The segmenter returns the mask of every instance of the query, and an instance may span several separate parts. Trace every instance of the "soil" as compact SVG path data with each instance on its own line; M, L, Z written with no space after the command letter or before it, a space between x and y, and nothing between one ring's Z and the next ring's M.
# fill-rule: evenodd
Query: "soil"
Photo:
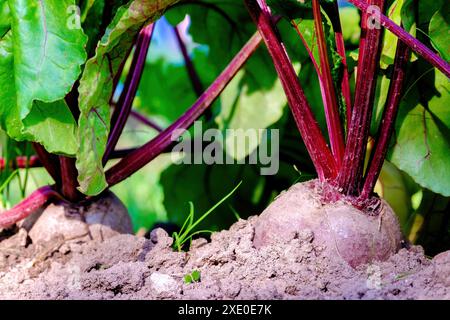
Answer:
M431 260L424 256L422 248L417 246L402 249L388 260L360 266L354 269L341 260L335 260L326 255L322 255L323 249L315 244L312 232L307 230L300 232L297 237L286 243L279 243L256 250L253 245L254 229L258 217L253 217L248 220L240 220L228 230L214 234L209 243L203 239L195 240L189 252L174 252L171 247L172 240L162 228L152 231L151 239L129 235L120 235L104 240L94 240L84 243L61 244L53 241L44 244L24 246L27 237L25 229L1 243L0 256L0 299L450 299L450 252L443 253ZM183 277L199 269L201 276L200 282L186 284Z
M377 261L352 267L342 259L333 255L315 235L312 229L304 228L289 237L280 237L279 241L273 241L257 249L254 243L255 231L262 218L255 216L245 220L239 220L230 229L213 234L210 241L201 238L194 240L188 252L177 252L172 249L172 238L162 229L156 229L151 232L149 239L128 234L111 234L107 237L85 237L69 238L56 235L52 238L33 242L25 226L0 233L0 299L250 299L450 299L450 251L442 253L432 259L426 257L421 246L405 246L385 261ZM199 281L186 283L185 276L197 270L201 273Z

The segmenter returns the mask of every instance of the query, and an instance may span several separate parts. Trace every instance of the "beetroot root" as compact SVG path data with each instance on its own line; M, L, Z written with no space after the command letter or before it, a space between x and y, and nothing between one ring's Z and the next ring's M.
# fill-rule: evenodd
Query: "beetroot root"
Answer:
M314 235L314 242L323 247L328 256L342 259L354 268L362 264L369 263L376 260L384 261L400 249L402 237L398 221L393 211L386 202L382 201L380 213L376 215L369 215L342 201L330 203L324 203L319 181L314 181L293 185L289 190L281 194L260 216L255 226L254 247L260 248L270 244L289 241L303 230L311 230Z
M120 200L112 192L107 192L87 205L79 206L69 205L65 203L51 204L45 208L38 218L30 216L30 219L37 219L29 231L29 235L33 243L46 242L58 237L62 237L67 241L76 241L103 240L119 234L131 234L133 230L130 217L127 210Z

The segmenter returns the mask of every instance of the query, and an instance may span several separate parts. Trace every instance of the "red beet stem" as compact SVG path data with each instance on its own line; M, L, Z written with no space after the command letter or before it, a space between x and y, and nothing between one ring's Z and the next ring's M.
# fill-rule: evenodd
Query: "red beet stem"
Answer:
M323 87L325 92L324 99L325 114L327 125L331 148L336 161L337 167L339 171L341 165L344 153L345 146L344 144L343 133L339 113L338 102L332 77L328 55L327 45L324 32L321 12L319 2L318 0L313 0L312 2L313 8L314 22L319 52L321 77L323 81Z
M52 199L63 199L51 186L45 186L40 188L35 191L29 196L17 205L11 209L0 213L0 228L4 228L9 227L19 221L24 219L33 213L37 210L41 208Z
M179 47L184 59L187 71L193 87L194 91L198 97L204 92L204 88L200 78L190 57L188 51L180 33L177 26L173 27L173 28Z
M379 130L378 137L374 149L373 156L369 163L369 168L367 172L362 192L360 198L363 200L368 200L372 193L382 168L387 151L389 146L389 142L394 128L396 118L402 95L407 67L408 62L410 55L410 51L407 45L400 41L398 41L396 55L392 77L389 90L387 103L384 110L381 124Z
M59 161L58 156L51 154L45 150L45 148L41 145L37 143L33 143L33 146L40 161L46 170L50 175L56 183L58 185L62 184L61 183L61 176L60 165Z
M78 183L77 176L78 178L78 172L75 163L75 158L71 158L62 156L60 158L61 178L62 182L61 187L61 192L64 197L68 200L72 202L76 202L80 200L84 197L77 189Z
M333 179L337 173L337 167L336 162L328 146L308 103L293 66L288 56L284 46L279 37L277 29L273 22L268 8L264 0L245 0L245 4L261 35L272 59L288 100L288 102L301 135L320 179L325 180Z

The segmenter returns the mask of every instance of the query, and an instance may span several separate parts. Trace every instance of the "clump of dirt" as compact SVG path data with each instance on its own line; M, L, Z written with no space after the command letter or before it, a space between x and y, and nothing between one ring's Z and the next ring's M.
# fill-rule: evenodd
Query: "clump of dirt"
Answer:
M317 242L313 231L307 228L297 232L293 238L272 243L258 249L254 248L255 227L258 223L258 217L252 217L247 220L240 220L228 230L212 234L211 242L201 239L194 240L190 252L176 252L171 248L172 240L163 229L153 230L150 239L128 235L119 235L103 240L93 240L86 242L65 242L57 247L54 242L37 245L29 242L26 230L22 230L14 236L0 242L0 299L7 299L437 299L450 299L450 252L443 253L431 260L426 258L421 247L404 248L384 262L374 262L353 268L341 259L333 259L326 251L322 243ZM200 281L186 284L183 277L195 270L200 271Z

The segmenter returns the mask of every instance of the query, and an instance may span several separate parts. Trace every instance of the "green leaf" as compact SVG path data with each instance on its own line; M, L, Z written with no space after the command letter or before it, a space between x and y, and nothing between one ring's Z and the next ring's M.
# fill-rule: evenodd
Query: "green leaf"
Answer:
M101 29L104 12L105 1L97 0L88 0L83 9L81 19L82 25L85 32L88 37L88 42L86 46L86 50L89 56L89 57L95 54L95 48L98 41L102 34L102 30Z
M437 0L433 1L417 1L418 5L418 12L419 26L423 25L425 23L430 21L435 12L441 8L448 1L444 0ZM414 0L412 1L415 2Z
M446 0L423 1L409 0L404 0L401 14L403 26L407 30L413 35L415 36L417 28L422 31L427 28L428 24L430 20L437 10L442 7Z
M87 0L82 2L81 15L80 20L81 18L81 22L83 22L86 20L87 16L92 8L96 2L99 3L101 2L104 6L104 1L96 0Z
M295 21L299 30L300 31L313 55L313 56L319 67L320 67L320 63L319 52L315 32L314 20L310 19L299 19ZM296 33L292 33L291 46L296 46L304 48L303 42L302 44L300 37ZM330 31L328 23L325 23L324 26L326 32ZM305 48L304 51L308 55L305 55L306 61L310 62L310 58ZM300 59L303 64L305 62Z
M187 108L195 102L197 98L192 86L184 65L175 64L162 59L158 59L147 63L143 73L139 87L138 94L139 99L136 101L135 106L149 115L155 116L164 120L164 124L170 124L183 114ZM204 70L210 70L205 66L208 66L207 58L204 53L196 51L194 51L193 60L200 76L203 82L207 79L204 75ZM150 47L150 56L153 51Z
M219 2L214 0L204 0L200 4L194 3L189 3L183 4L171 10L165 15L169 22L174 26L184 19L187 14L191 17L191 23L189 31L192 36L195 43L207 45L209 49L209 63L217 75L221 72L248 39L255 30L254 24L247 12L243 3L232 0L224 0ZM202 3L211 6L210 9L203 7ZM202 68L196 65L199 70Z
M396 214L403 232L408 235L408 223L410 220L412 212L411 194L408 189L405 181L404 174L395 166L386 160L383 166L377 183L374 191L382 198L387 201Z
M80 81L79 94L79 103L81 114L79 120L79 147L76 164L79 174L78 178L80 186L79 190L87 195L96 195L102 192L107 186L102 163L102 158L105 150L109 132L110 120L109 102L113 91L113 80L120 66L133 44L133 40L143 26L156 20L164 11L167 7L177 2L177 0L164 0L160 1L150 0L134 0L119 9L104 35L98 44L95 56L88 61Z
M398 38L390 32L386 32L384 36L382 52L381 53L381 59L380 64L383 69L386 69L390 64L391 66L394 62L397 45ZM396 23L400 25L401 21L401 14L404 0L396 0L387 11L388 17Z
M191 273L192 279L195 283L196 282L200 280L201 276L200 271L196 270L195 270Z
M189 274L188 274L184 276L184 281L186 284L190 284L194 281L191 275Z
M405 0L402 8L401 17L402 23L404 28L413 35L415 36L416 21L415 20L416 13L415 2L414 0Z
M444 196L450 196L450 108L450 84L447 78L441 73L436 70L435 77L436 94L426 101L417 104L419 92L416 88L411 91L400 106L400 111L396 126L396 134L395 144L391 150L390 159L396 166L410 175L420 185Z
M191 283L200 281L200 271L196 270L195 270L191 272L191 273L184 276L184 283L189 284Z
M255 130L257 133L259 129L268 127L278 121L283 114L283 110L287 102L281 83L278 80L274 82L272 88L265 89L264 87L257 91L250 91L248 83L242 82L245 72L241 70L227 87L221 96L221 100L222 110L215 120L218 124L220 129L224 130L229 129L242 129L243 134L248 130ZM243 159L254 151L258 146L261 141L261 136L258 140L250 139L244 148L231 148L235 143L235 137L231 134L224 142L228 154L234 158L239 160ZM255 83L259 80L254 79Z
M86 38L81 28L71 28L68 22L70 17L67 9L75 4L75 0L9 0L7 3L10 10L11 28L8 32L0 41L0 102L0 124L9 136L17 140L26 140L42 142L48 151L66 154L73 154L74 149L72 143L63 143L64 140L72 141L71 134L74 130L75 124L68 119L64 103L59 102L71 89L81 71L80 66L84 63L86 56L84 49ZM58 132L65 132L60 130L61 126L69 126L70 130L60 136L58 142L56 138L48 139L48 132L54 129ZM38 118L44 114L53 114L52 119L44 123L57 127L44 129L42 119ZM2 1L3 9L6 2Z
M104 0L85 0L81 9L81 20L83 29L88 37L88 42L86 46L86 50L89 58L95 55L96 46L102 35L105 33L106 29L111 22L119 8L129 1L125 0L108 0L106 4Z
M450 61L450 21L449 23L450 15L450 2L446 2L433 16L430 22L429 29L429 35L432 41L432 44L435 48L445 60Z
M64 100L60 100L52 103L35 102L29 115L25 118L23 122L26 128L27 132L36 138L35 141L45 146L49 152L69 155L75 155L78 149L77 136L77 127L76 122L69 108Z
M278 14L289 20L299 18L312 17L312 1L310 0L268 0L267 3L276 15Z
M0 39L10 30L11 26L10 16L10 12L9 7L7 1L3 0L1 1L0 2Z
M380 124L382 119L383 113L384 108L387 100L391 80L385 75L380 74L378 77L378 85L376 89L375 95L375 99L374 108L371 126L370 131L373 136L376 136Z
M345 41L353 45L357 45L359 41L360 37L361 30L360 25L360 15L358 9L354 7L345 7L339 9L340 15L340 19L342 27L343 36Z

